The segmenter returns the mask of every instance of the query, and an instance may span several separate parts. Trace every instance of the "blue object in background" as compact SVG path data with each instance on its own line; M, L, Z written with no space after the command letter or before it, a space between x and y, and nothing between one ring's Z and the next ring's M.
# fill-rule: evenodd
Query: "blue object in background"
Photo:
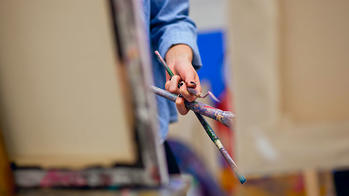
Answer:
M219 98L225 89L225 84L224 64L225 46L224 39L225 35L223 30L216 30L212 31L198 32L198 45L203 66L197 71L201 81L205 81L210 83L210 90L213 94Z

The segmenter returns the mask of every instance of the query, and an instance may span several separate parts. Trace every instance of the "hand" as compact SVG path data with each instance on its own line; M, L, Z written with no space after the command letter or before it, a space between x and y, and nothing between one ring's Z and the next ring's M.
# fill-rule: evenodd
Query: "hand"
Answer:
M176 102L176 106L179 113L183 115L187 114L189 110L185 106L184 99L190 102L194 101L197 97L194 95L189 93L186 87L192 87L199 93L201 93L201 89L200 82L198 75L191 63L192 62L193 54L192 49L188 46L184 44L175 45L169 49L165 57L167 64L174 74L170 81L170 76L166 72L166 79L167 81L165 85L166 90L172 93L180 94L184 97L177 97Z

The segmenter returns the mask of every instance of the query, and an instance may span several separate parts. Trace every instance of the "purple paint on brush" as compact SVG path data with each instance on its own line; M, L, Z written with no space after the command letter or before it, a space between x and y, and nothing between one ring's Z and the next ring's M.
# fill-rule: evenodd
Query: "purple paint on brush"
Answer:
M195 101L193 102L189 102L185 101L185 104L187 108L193 111L213 119L218 121L222 123L224 125L231 128L234 117L234 114L229 111L224 111L213 107L203 103ZM176 101L177 95L168 92L168 91L152 86L151 89L154 93L158 95L168 99L174 102Z

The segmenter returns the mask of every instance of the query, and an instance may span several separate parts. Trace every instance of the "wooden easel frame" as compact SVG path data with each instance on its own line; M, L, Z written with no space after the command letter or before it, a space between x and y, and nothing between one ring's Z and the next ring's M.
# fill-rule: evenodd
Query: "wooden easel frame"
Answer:
M168 183L168 175L165 163L164 153L158 136L157 127L155 103L154 95L147 89L152 82L150 53L148 49L146 34L141 21L141 9L138 1L134 0L128 1L110 0L111 15L114 25L116 46L118 51L120 61L122 80L124 87L124 94L132 107L128 115L133 127L133 133L136 143L137 159L134 165L115 163L115 167L111 168L87 168L82 170L50 169L15 167L13 170L15 177L15 182L17 186L27 188L40 187L41 177L48 175L52 172L58 172L60 175L73 176L84 179L88 182L92 181L97 176L105 176L110 181L88 184L82 186L97 187L124 186L160 186ZM52 183L48 187L66 187L60 182ZM80 186L79 185L67 185L71 188ZM30 181L24 180L30 178ZM34 176L38 178L31 178Z

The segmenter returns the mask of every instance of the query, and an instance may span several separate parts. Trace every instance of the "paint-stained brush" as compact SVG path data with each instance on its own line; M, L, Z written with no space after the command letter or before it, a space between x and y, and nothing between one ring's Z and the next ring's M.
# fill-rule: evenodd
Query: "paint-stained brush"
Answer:
M161 56L159 52L157 51L154 52L158 58L158 60L161 62L162 66L163 64L166 70L170 76L170 78L172 78L174 74L173 73L170 68L169 68L167 64Z
M224 147L220 140L206 120L199 114L194 112L203 127L210 138L219 150L223 156L224 158L232 169L234 173L239 180L241 184L245 183L246 182L246 178L239 173L238 170L236 163L233 160Z
M224 111L219 109L197 101L189 102L185 100L185 106L189 109L200 114L210 118L218 121L227 127L232 127L233 125L234 120L235 116L232 112L228 111ZM158 95L174 102L175 102L178 95L173 94L163 89L153 86L151 86L151 88L152 92Z
M239 180L241 184L245 183L246 182L246 178L244 176L240 175L238 171L237 166L231 157L226 150L218 137L210 126L207 122L203 117L202 115L196 112L194 112L203 127L210 138L214 143L221 153L231 168L236 176ZM167 71L171 78L174 75L170 68L168 67L166 63L161 56L156 50L155 53L158 57L160 61L165 67Z

